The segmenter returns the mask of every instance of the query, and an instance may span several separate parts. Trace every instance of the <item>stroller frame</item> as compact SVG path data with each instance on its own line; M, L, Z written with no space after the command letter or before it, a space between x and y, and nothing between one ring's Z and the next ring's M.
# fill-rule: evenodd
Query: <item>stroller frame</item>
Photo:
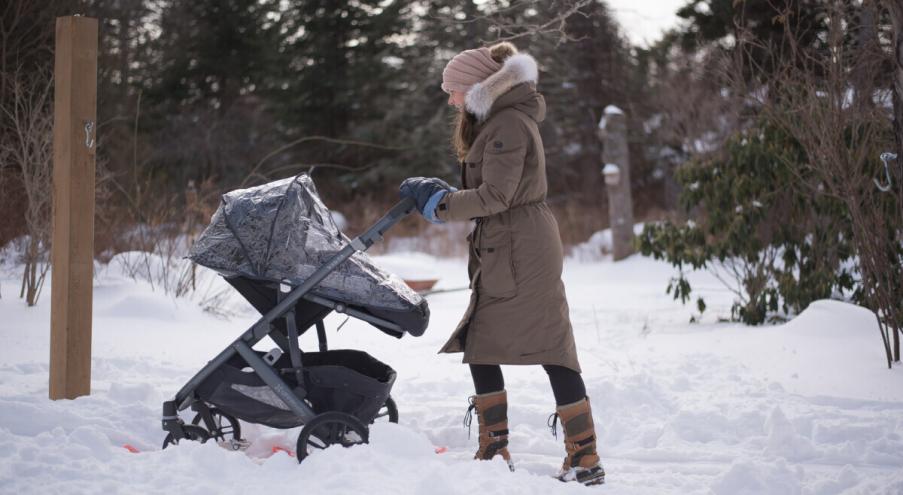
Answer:
M177 413L191 406L207 418L210 414L209 409L197 396L196 389L221 366L238 354L285 404L296 415L306 424L316 416L315 412L279 375L252 347L275 330L271 323L293 312L295 304L302 298L338 312L363 320L400 335L404 333L404 329L395 323L348 307L344 304L310 293L313 289L343 262L357 252L365 252L375 243L381 240L386 231L415 209L415 202L410 198L405 198L393 207L371 227L350 242L321 266L303 283L287 293L278 290L280 301L224 350L208 363L180 389L173 399L163 402L162 427L175 441L191 437ZM296 373L301 374L302 362L293 318L287 318L288 345ZM325 350L325 335L322 319L316 322L321 350ZM283 336L279 335L274 340L279 343ZM295 390L303 391L303 380L300 388Z

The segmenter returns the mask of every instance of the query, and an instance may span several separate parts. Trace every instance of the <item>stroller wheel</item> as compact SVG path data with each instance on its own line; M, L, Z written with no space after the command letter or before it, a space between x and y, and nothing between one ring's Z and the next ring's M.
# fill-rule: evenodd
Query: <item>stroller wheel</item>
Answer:
M193 425L184 425L183 428L187 439L193 441L197 441L204 443L211 437L204 428ZM172 433L168 433L164 440L162 448L165 449L170 445L179 445L179 440L174 438Z
M393 398L389 396L386 401L380 409L371 424L374 423L382 418L387 417L390 423L398 423L399 415L397 405Z
M341 445L346 448L354 445L368 443L369 432L366 426L354 416L336 411L331 411L316 416L303 427L298 438L296 451L298 461L301 462L314 451L321 450L333 445Z
M204 424L210 436L218 442L227 442L230 440L241 440L241 434L240 423L236 418L216 408L210 408L210 412L214 424L210 425ZM201 425L203 418L199 412L192 420L192 425Z

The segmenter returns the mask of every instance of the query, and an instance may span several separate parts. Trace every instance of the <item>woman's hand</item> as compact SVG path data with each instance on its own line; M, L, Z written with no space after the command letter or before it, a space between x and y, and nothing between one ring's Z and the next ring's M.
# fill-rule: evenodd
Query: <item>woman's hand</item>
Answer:
M408 197L413 198L419 211L424 218L432 223L445 223L438 219L435 213L436 208L444 196L449 192L453 192L457 190L449 185L444 181L438 178L413 177L404 180L399 187L399 193L402 198Z

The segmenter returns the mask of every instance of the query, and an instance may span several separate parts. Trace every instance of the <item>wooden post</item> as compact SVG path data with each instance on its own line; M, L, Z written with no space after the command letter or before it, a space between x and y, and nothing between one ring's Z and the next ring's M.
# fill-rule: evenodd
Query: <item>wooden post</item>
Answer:
M53 134L53 214L50 371L49 395L51 399L73 398L90 393L94 214L95 194L95 154L98 24L96 19L76 16L57 18L56 25L54 129Z
M603 117L599 124L599 135L603 145L603 168L609 201L610 228L612 233L613 257L615 261L625 258L633 253L633 215L626 119L624 114L619 108L610 105L605 109Z

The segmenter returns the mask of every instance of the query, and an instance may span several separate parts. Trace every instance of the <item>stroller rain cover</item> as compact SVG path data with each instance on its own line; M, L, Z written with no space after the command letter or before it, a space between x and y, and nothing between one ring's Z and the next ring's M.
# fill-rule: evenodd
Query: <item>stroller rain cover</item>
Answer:
M312 179L306 173L255 187L232 191L225 194L209 225L190 249L187 257L198 264L214 270L227 278L239 276L253 280L300 285L316 270L350 242L336 225L329 211L319 197ZM398 277L377 267L365 253L356 252L329 274L312 292L320 296L364 309L372 314L397 322L408 333L420 336L427 325L429 313L425 301Z

